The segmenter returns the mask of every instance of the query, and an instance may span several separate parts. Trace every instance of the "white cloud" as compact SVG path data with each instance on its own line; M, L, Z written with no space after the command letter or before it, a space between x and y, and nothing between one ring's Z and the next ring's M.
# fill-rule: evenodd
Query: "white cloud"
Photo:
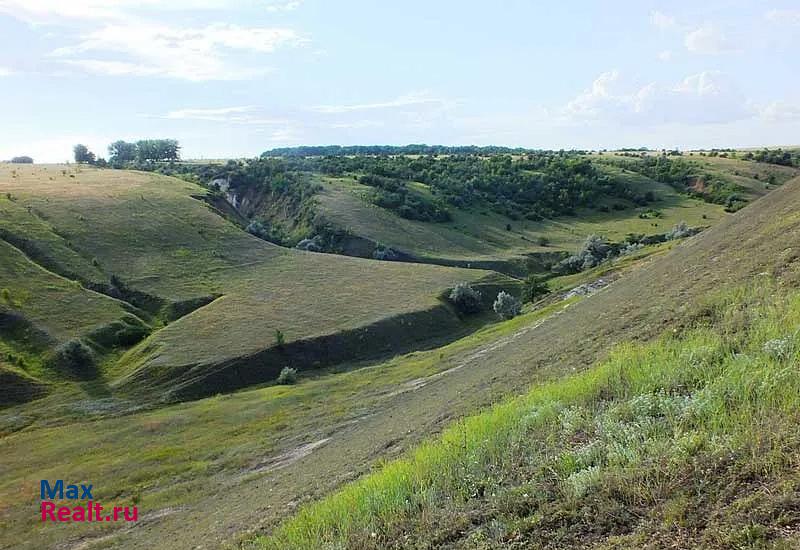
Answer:
M159 0L0 0L0 12L31 24L64 24L66 20L130 20L132 11L174 11L186 9L190 10L231 7L231 0L173 0L166 2Z
M427 92L413 92L387 101L371 103L340 105L322 105L311 107L310 110L318 113L331 114L337 114L364 111L395 109L427 107L444 107L449 106L450 102L438 97L433 96Z
M281 28L251 28L225 24L215 24L200 28L176 28L165 25L140 22L132 22L125 24L110 24L85 35L77 45L60 48L51 53L57 57L64 58L64 62L97 73L112 75L152 76L178 78L194 81L243 79L265 74L270 69L238 67L231 62L229 54L232 49L261 53L270 53L281 47L299 46L305 43L305 39L291 29ZM122 54L125 59L105 59L110 54ZM77 57L90 52L102 57Z
M665 51L661 51L658 55L658 59L662 61L667 62L672 60L673 54L671 50L663 50Z
M293 11L299 8L302 4L301 0L286 1L280 0L272 0L267 3L266 8L267 12L284 12Z
M707 24L690 31L685 37L684 43L687 50L693 53L712 55L730 52L734 50L733 44L722 30L712 24Z
M0 67L0 77L3 77L12 75L13 73L11 70L4 67Z
M358 120L351 122L341 122L330 124L328 128L335 129L353 129L376 128L386 126L382 121L374 120Z
M628 110L631 101L631 97L613 91L620 77L618 70L613 70L600 74L593 82L591 88L580 94L568 103L564 110L568 117L578 119L590 119L604 116L616 110Z
M782 101L775 101L763 106L759 110L759 114L762 119L771 122L789 122L800 121L800 103L796 104L792 104Z
M632 125L652 125L676 123L695 124L726 123L752 116L745 99L721 73L708 71L689 76L674 85L664 85L653 83L627 90L623 87L618 71L610 71L600 75L589 88L564 106L563 115L567 121L580 122L603 120Z
M186 120L219 122L233 124L264 125L279 125L288 123L285 119L280 119L266 118L258 114L256 107L252 106L235 106L233 107L198 109L182 109L169 112L166 115L155 117L173 120Z
M674 29L677 25L676 20L674 16L670 16L659 11L652 11L650 15L650 20L652 24L660 29L665 30Z
M768 11L765 15L766 19L774 23L780 23L796 25L800 25L800 9L791 10L787 9L783 10L778 10L777 9Z

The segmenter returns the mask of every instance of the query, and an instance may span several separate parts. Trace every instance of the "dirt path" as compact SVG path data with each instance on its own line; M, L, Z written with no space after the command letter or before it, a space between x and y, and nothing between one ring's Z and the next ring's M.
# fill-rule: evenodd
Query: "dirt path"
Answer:
M450 360L441 373L413 381L375 400L367 414L333 427L320 417L318 430L291 450L264 459L263 468L248 475L228 475L211 481L208 486L218 489L212 494L199 495L195 504L177 514L169 514L102 541L103 547L146 549L162 547L158 542L168 540L171 548L216 548L267 528L308 500L317 498L367 471L377 458L390 458L439 430L454 418L468 414L512 394L522 393L533 383L576 371L601 360L616 342L651 338L683 321L692 310L692 300L728 284L738 284L765 271L786 278L798 276L800 257L800 180L795 180L720 224L628 274L601 291L552 316L477 350L470 350Z

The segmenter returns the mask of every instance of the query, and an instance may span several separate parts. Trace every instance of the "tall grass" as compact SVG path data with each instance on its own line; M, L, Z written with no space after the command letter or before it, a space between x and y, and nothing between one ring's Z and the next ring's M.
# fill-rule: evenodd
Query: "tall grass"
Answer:
M310 505L256 543L266 549L432 547L440 542L459 539L500 545L533 537L539 545L578 546L591 537L632 537L647 524L650 530L683 526L710 546L737 546L737 541L770 536L769 527L741 523L741 515L719 515L714 533L704 533L696 510L713 507L714 494L752 478L771 479L798 468L800 441L800 370L797 366L800 320L800 293L783 291L771 282L727 292L702 304L691 328L679 333L669 333L653 343L620 345L604 363L583 373L533 389L531 393L455 423L439 437L329 497Z

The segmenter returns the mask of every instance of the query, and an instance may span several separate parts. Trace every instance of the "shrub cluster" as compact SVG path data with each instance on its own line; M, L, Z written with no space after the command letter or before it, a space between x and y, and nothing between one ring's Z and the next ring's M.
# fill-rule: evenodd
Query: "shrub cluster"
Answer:
M457 284L452 290L449 296L450 301L455 305L457 309L463 313L477 313L482 309L481 296L480 291L475 290L467 282L463 282Z
M55 351L54 362L56 368L70 375L82 378L89 378L94 373L95 367L95 359L93 351L84 343L78 339L73 339L58 346Z

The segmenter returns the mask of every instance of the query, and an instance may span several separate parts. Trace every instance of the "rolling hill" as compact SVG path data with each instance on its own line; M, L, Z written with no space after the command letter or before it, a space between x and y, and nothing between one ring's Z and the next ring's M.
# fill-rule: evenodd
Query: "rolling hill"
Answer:
M449 219L435 222L411 219L390 208L380 206L374 202L375 186L363 183L364 174L403 172L403 167L384 166L376 158L362 166L354 160L335 170L325 164L329 160L307 159L305 165L295 158L298 170L311 170L319 190L311 200L304 201L301 214L288 205L275 209L275 196L266 201L253 195L252 191L229 191L229 200L235 204L246 204L246 216L286 230L290 244L323 233L337 234L334 251L350 256L371 257L388 248L399 260L495 270L521 278L532 272L546 274L551 265L578 249L587 235L598 234L613 242L623 242L630 234L651 235L664 234L681 221L700 228L711 226L726 216L724 202L704 195L704 188L692 189L652 179L645 167L646 159L660 156L622 156L607 154L566 157L590 160L598 178L605 177L627 189L627 197L607 195L599 197L591 207L578 207L570 214L529 218L503 211L503 197L494 203L479 200L463 205L448 203ZM685 155L665 162L686 164L692 182L710 181L725 191L718 191L720 197L737 196L737 207L766 193L799 173L795 168L729 158ZM420 203L435 204L443 191L418 181L405 180L405 192ZM512 182L522 174L537 174L533 170L503 175L501 180ZM651 202L631 200L648 194L655 199ZM297 224L299 216L306 220L299 228ZM331 175L326 172L343 170L341 174Z
M0 415L0 498L0 547L181 548L242 544L248 547L384 547L392 541L465 547L482 540L503 547L512 534L524 548L540 533L564 546L588 534L524 515L533 503L520 499L519 477L540 473L513 467L516 460L542 450L561 457L565 449L550 447L548 432L518 419L543 398L590 418L597 395L592 384L627 362L654 366L653 373L682 373L670 358L682 347L702 353L701 322L723 342L739 329L756 357L765 339L784 339L780 326L794 324L790 294L800 282L798 263L800 180L791 181L690 239L625 259L612 283L590 296L554 296L512 320L478 328L486 319L462 320L440 296L457 281L470 280L492 292L516 282L490 272L309 253L278 247L244 233L198 185L150 173L49 166L6 169L0 183L3 314L0 378L7 398ZM143 519L134 526L45 526L36 517L39 478L88 479L105 505L139 505ZM788 538L772 528L776 525L747 511L748 488L731 468L720 479L736 489L719 501L742 507L740 515L725 516L718 508L697 506L698 513L674 516L699 530L693 518L716 513L725 536ZM53 368L52 353L78 337L95 353L97 372L84 378ZM610 386L636 389L635 394L603 393L604 401L625 409L639 395L673 391L662 376L645 383L627 372ZM558 498L546 501L580 527L583 516L614 518L613 498L604 496L593 509L575 492L576 509ZM225 391L272 378L287 359L305 370L296 386L265 385L230 393ZM629 548L663 532L624 519L612 524ZM580 473L594 465L575 462L561 474L594 487L612 487L604 473ZM791 495L792 477L782 468L765 485L774 495ZM782 497L767 502L775 514L791 514L791 500ZM777 426L791 426L760 400L757 407ZM571 278L583 282L608 271L607 265ZM661 508L651 510L646 503L635 509L657 523ZM731 519L756 525L750 533L736 533ZM533 442L533 448L508 445L507 434ZM712 369L687 392L717 380ZM769 319L770 326L750 328L750 318ZM738 289L744 284L764 290L756 297ZM270 376L252 380L246 372L264 369ZM275 328L286 334L282 350L275 340ZM499 448L516 449L514 455L484 453ZM674 510L682 495L664 494ZM396 485L395 471L414 483ZM707 541L697 529L686 541ZM497 515L498 497L509 505ZM508 426L526 426L527 432L509 431ZM613 441L600 440L602 455ZM468 455L441 451L462 447ZM707 426L698 438L715 435ZM705 296L728 292L714 302ZM180 536L192 524L193 537Z
M484 388L512 387L517 379L538 381L528 393L452 425L440 436L317 504L311 504L254 546L266 548L419 548L577 548L750 547L795 548L797 543L797 397L797 344L800 226L800 180L795 180L732 217L537 326L514 341L483 355L484 369L502 373L501 382L486 375ZM327 448L315 453L325 461Z
M42 380L67 381L76 373L58 373L50 357L60 346L82 338L96 357L98 371L82 378L97 381L91 391L134 395L146 401L190 398L275 379L282 368L291 365L303 369L405 350L412 346L458 335L475 326L463 320L442 297L457 282L467 281L493 289L503 287L514 290L516 282L487 272L372 261L286 249L253 237L229 222L203 200L206 190L194 184L149 173L62 166L1 166L0 171L0 239L3 328L0 346L19 368ZM408 324L409 329L397 335L391 327Z

